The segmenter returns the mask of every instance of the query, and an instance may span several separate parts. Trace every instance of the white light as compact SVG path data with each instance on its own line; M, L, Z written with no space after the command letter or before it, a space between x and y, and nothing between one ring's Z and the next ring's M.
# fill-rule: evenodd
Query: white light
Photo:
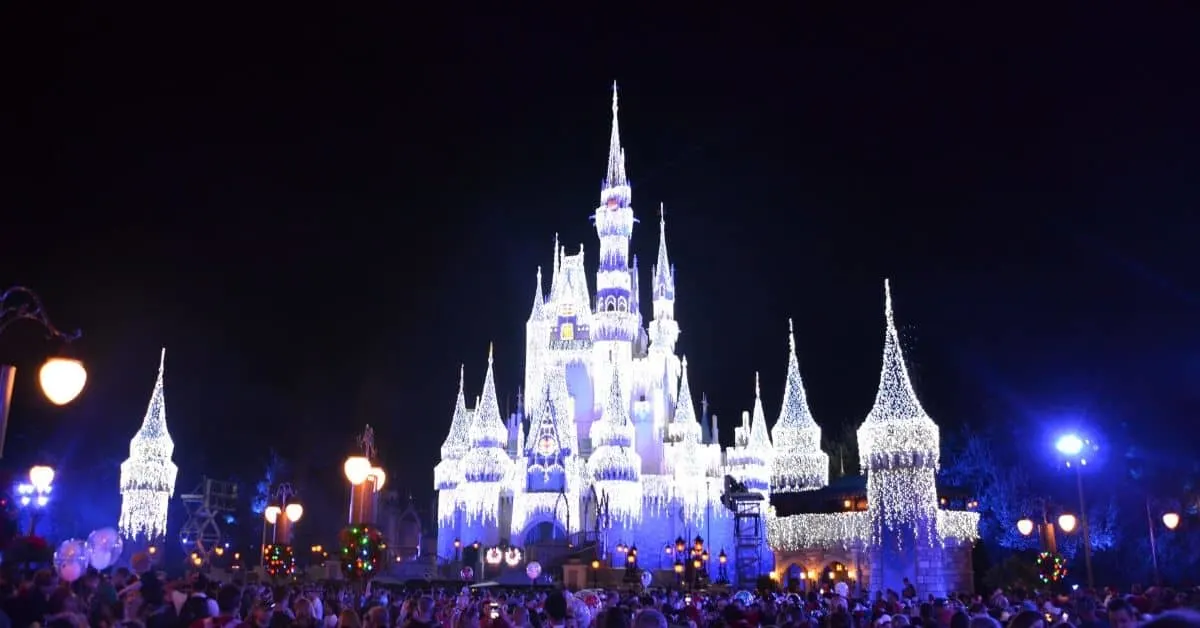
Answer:
M1162 521L1169 531L1176 529L1180 522L1180 514L1173 512L1167 512L1162 515Z
M829 484L829 456L820 449L822 432L812 415L807 403L806 394L798 365L793 324L789 318L789 357L783 403L779 417L771 433L775 455L773 459L771 486L774 493L796 492L821 488Z
M880 380L875 403L858 432L861 467L868 477L868 509L876 539L886 529L907 528L929 543L935 542L940 533L937 527L938 502L935 478L940 463L940 433L938 427L924 410L913 388L906 368L893 313L890 285L885 279L885 339Z
M511 567L515 567L519 565L523 558L521 550L514 547L510 547L505 551L504 560L507 565Z
M268 524L275 525L277 522L282 510L279 506L272 505L265 508L264 515L265 520Z
M470 447L468 436L468 430L470 419L465 406L464 383L464 367L460 364L460 381L449 432L441 448L442 460L457 460L462 458Z
M490 547L486 553L486 563L493 566L498 565L503 561L503 554L500 548L496 547Z
M1072 434L1062 436L1058 439L1055 445L1056 449L1061 453L1068 456L1074 456L1079 454L1084 448L1084 443L1082 439L1076 435Z
M626 525L640 522L642 511L641 456L632 448L634 429L629 419L622 392L619 369L614 366L609 391L602 418L592 424L591 433L594 450L588 461L589 473L598 494L607 495L610 517Z
M122 535L131 539L142 536L153 542L166 534L169 499L173 495L178 469L171 459L174 446L167 427L164 383L165 349L160 353L160 364L156 381L142 425L130 443L130 457L121 464L120 490L123 498L119 526Z
M488 523L498 521L501 495L514 463L507 453L507 430L500 415L494 377L494 350L489 346L488 365L481 397L477 399L468 430L468 437L471 447L460 463L464 482L457 488L457 495L468 523L479 521Z
M1034 526L1033 520L1027 519L1022 519L1017 522L1017 528L1020 534L1024 536L1029 536L1033 532Z
M372 468L370 460L363 456L352 456L347 458L343 466L345 476L351 485L357 486L366 481L370 474Z
M49 492L55 477L55 472L53 468L43 465L38 465L30 468L29 475L30 483L35 491L42 493Z
M372 479L375 493L381 491L386 482L386 472L380 467L372 467L367 478Z
M47 505L49 500L49 496L44 494L36 496L36 506L40 508Z
M816 549L844 548L873 542L873 528L870 513L862 511L848 511L850 512L801 514L784 517L767 516L767 536L770 547L776 551L790 552ZM978 540L979 513L967 511L937 511L937 527L941 534L943 544L972 543Z
M1064 532L1069 533L1073 532L1077 525L1077 520L1074 515L1068 513L1061 515L1058 519L1059 526Z
M770 489L770 480L774 454L765 420L761 399L761 389L757 371L755 377L755 402L748 428L743 427L735 428L735 446L727 454L727 462L730 474L743 483L751 490L766 495ZM743 422L748 421L743 413Z
M39 381L43 391L48 400L57 405L64 405L74 400L82 391L86 384L87 376L86 370L80 361L75 359L59 357L53 357L44 363L39 372Z
M290 503L285 507L284 512L287 519L291 522L296 522L300 520L303 514L304 510L302 505L298 503Z

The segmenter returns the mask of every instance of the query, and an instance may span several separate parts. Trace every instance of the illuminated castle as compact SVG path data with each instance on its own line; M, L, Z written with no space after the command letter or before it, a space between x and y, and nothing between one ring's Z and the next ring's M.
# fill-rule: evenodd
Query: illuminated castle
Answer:
M600 243L594 294L589 287L583 248L571 255L555 241L548 294L539 267L531 312L526 324L524 389L528 395L507 420L500 413L490 350L481 394L468 409L462 372L451 424L435 473L439 523L438 556L456 557L456 542L491 547L505 542L520 548L601 530L603 549L616 567L627 559L613 548L640 547L640 567L671 567L673 542L700 536L711 553L709 578L718 577L717 551L738 549L739 572L772 573L775 561L765 533L747 555L746 534L735 535L734 517L721 501L727 475L761 497L816 491L829 484L829 457L820 449L821 431L808 409L790 326L787 378L780 415L769 432L756 375L753 408L734 429L732 448L721 448L717 416L710 416L703 398L699 415L687 378L687 361L675 351L681 328L675 317L675 270L668 257L665 223L660 210L657 259L649 274L652 319L643 319L638 262L628 251L635 221L617 117L616 85L607 171L593 219ZM890 437L869 421L864 427L880 447L891 446ZM764 500L764 518L771 519Z

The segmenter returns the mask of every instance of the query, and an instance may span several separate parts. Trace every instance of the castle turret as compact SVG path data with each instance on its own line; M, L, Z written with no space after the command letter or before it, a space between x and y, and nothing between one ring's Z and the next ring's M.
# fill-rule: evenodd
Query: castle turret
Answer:
M530 315L526 323L526 350L524 391L540 391L547 359L550 321L552 313L547 305L542 289L542 273L540 265L537 270L535 292Z
M681 373L679 393L674 415L666 430L666 443L675 444L690 440L700 443L702 439L702 432L701 425L697 420L687 374L687 361L685 355L681 361Z
M439 524L450 524L453 520L456 506L455 491L462 479L461 461L470 447L469 434L469 425L471 418L465 406L464 381L464 368L460 364L460 380L449 432L441 447L441 460L436 466L434 472L434 488L439 492L438 509Z
M829 457L821 448L821 428L815 421L808 406L805 389L799 371L794 332L791 319L789 319L789 357L783 403L779 417L772 431L774 454L771 488L773 493L796 492L821 488L828 485L829 469Z
M765 496L769 493L773 453L761 400L761 394L758 374L756 372L755 399L754 407L750 417L743 415L743 425L735 430L735 446L727 454L731 474L746 485L749 490L759 492Z
M493 351L489 348L488 365L481 397L477 403L468 431L470 448L462 460L463 482L458 486L459 497L468 522L494 523L498 520L500 496L506 478L513 464L506 451L508 432L500 413L495 387L493 368Z
M591 424L590 438L594 448L588 463L588 470L597 493L607 496L610 516L625 525L640 522L642 510L641 459L633 447L634 429L629 420L628 407L624 398L618 370L614 368L611 372L611 383L602 419Z
M890 286L885 280L885 314L886 324L881 376L875 403L858 432L861 468L868 478L868 509L876 537L887 544L912 545L914 540L927 544L935 540L938 505L935 478L940 456L940 436L938 427L925 411L917 398L907 371L894 320Z
M160 364L156 380L142 425L130 442L130 455L120 466L120 489L122 501L119 523L121 534L127 538L143 538L157 543L166 532L169 501L173 494L178 469L172 460L174 444L167 428L164 379L165 363L165 347L160 354Z

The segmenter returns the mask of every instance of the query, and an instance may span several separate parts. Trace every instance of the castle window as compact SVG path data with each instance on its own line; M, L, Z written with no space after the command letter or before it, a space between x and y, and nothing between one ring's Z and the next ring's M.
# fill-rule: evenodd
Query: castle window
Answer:
M560 327L560 340L567 341L574 340L574 325L571 323L563 323Z
M617 302L617 307L618 311L623 312L628 312L628 302L624 297L620 297Z

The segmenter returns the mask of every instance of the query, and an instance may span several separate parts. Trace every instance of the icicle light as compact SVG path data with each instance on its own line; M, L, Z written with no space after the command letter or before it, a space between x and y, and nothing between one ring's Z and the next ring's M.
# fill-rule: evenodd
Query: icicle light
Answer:
M618 370L614 364L612 370L612 379L603 418L592 425L591 438L595 448L587 464L597 492L608 496L610 514L613 518L626 523L640 522L642 508L641 459L632 446L634 429L629 420L621 389Z
M131 441L129 458L121 464L120 490L123 497L119 525L122 535L132 539L140 537L153 541L165 536L169 501L174 491L177 469L171 458L174 446L167 427L164 387L165 348L160 355L160 364L156 381L142 425Z
M771 432L775 454L773 462L771 486L774 493L794 492L817 489L828 485L829 467L829 457L821 448L821 429L813 417L807 403L806 393L799 370L793 325L789 318L789 357L783 403L779 418Z

